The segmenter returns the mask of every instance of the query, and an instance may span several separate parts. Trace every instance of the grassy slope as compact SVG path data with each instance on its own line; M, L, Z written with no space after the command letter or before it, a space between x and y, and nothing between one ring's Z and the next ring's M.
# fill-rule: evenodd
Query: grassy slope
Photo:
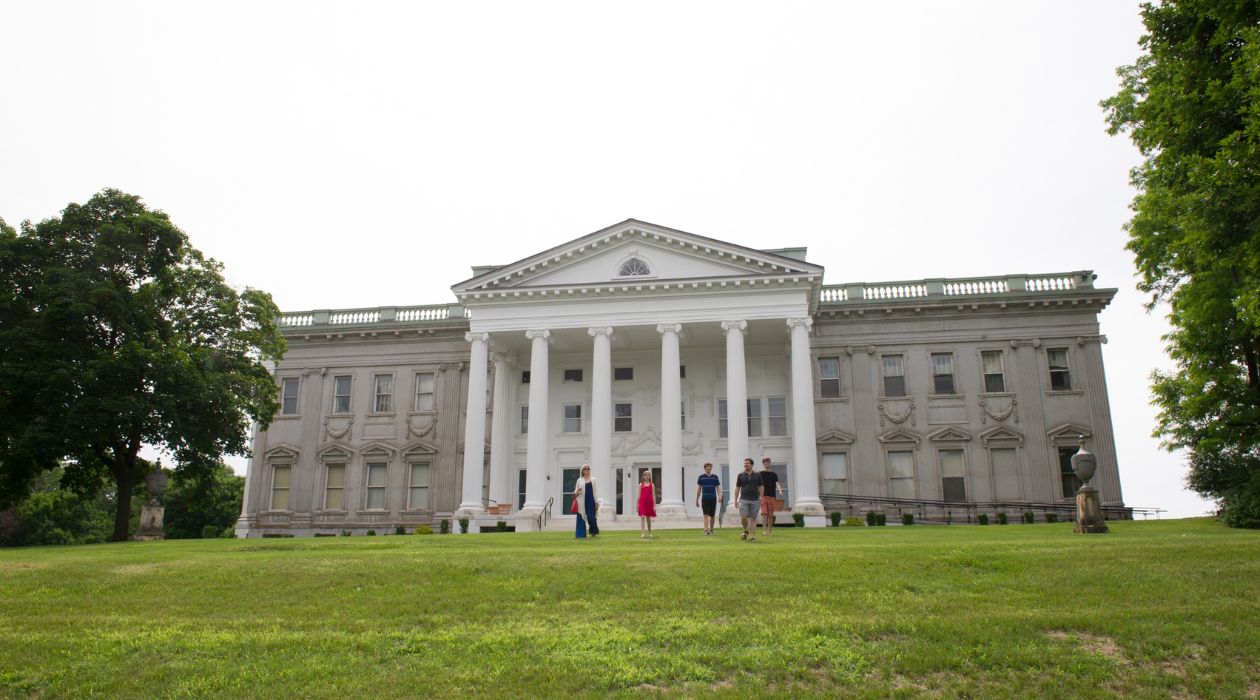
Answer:
M559 534L182 541L0 551L0 696L171 695L411 697L415 696L603 694L658 689L667 693L887 695L1147 695L1246 696L1260 691L1260 532L1228 530L1208 520L1116 523L1110 536L1074 536L1070 524L953 527L781 529L768 542L742 543L730 528L711 538L691 531L665 531L647 543L633 533L610 533L594 542Z

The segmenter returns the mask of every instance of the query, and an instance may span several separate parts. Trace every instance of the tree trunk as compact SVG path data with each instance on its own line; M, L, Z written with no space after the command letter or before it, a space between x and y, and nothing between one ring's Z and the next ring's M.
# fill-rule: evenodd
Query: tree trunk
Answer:
M110 540L117 542L127 541L129 537L129 528L132 494L132 485L129 478L124 484L124 479L116 478L117 489L116 494L116 510L114 530Z

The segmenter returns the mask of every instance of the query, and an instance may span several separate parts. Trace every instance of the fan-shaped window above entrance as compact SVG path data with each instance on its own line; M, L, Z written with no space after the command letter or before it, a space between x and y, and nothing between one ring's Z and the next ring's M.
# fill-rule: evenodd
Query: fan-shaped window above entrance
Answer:
M647 264L643 261L637 258L631 258L622 264L617 275L622 277L635 276L645 276L650 275L650 270Z

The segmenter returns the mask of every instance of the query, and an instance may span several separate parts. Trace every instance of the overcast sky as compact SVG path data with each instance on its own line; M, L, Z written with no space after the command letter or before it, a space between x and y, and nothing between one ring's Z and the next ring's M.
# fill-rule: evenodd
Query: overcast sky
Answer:
M0 215L11 223L46 218L108 186L132 192L169 214L201 250L223 262L232 284L267 289L284 310L445 303L473 265L507 263L631 217L756 248L804 245L831 283L1094 269L1100 286L1120 289L1101 321L1124 496L1129 505L1164 507L1173 515L1199 515L1210 505L1184 489L1184 459L1158 449L1147 385L1150 370L1168 365L1159 337L1167 329L1161 313L1144 312L1123 227L1133 193L1126 176L1139 157L1127 139L1107 136L1099 101L1116 91L1115 67L1135 61L1141 28L1137 2L1091 0L1043 2L674 2L235 3L9 2L0 6Z

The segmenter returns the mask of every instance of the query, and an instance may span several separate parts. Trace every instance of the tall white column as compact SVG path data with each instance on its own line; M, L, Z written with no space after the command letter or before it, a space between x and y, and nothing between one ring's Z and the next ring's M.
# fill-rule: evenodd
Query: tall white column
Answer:
M597 485L597 494L605 501L599 516L609 516L615 512L616 485L612 479L611 456L612 431L613 427L612 400L611 336L613 332L612 327L590 327L587 333L593 337L593 355L590 460L592 475Z
M512 398L512 359L502 353L492 353L492 359L495 367L492 406L491 440L489 497L498 504L515 503L515 497L511 472L512 454L512 423L515 411L514 402Z
M787 318L790 330L791 362L791 381L793 416L793 448L794 498L793 511L805 514L808 520L810 516L824 517L825 513L820 497L814 410L812 365L810 355L809 330L812 325L812 318Z
M548 466L549 392L549 329L528 330L525 336L532 341L530 366L529 403L527 451L526 503L523 512L539 513L546 505L545 485Z
M659 511L662 516L685 517L686 512L682 497L681 418L680 412L681 394L679 336L682 326L677 323L664 323L656 325L661 337L661 480L662 500Z
M727 416L728 434L727 442L730 484L723 484L723 488L731 493L731 505L737 505L738 497L734 485L737 475L743 470L743 459L753 457L749 452L747 428L747 391L744 346L744 333L747 327L747 322L743 320L722 321L722 327L726 334Z
M484 332L467 332L464 338L471 343L471 355L469 367L468 395L466 405L467 411L465 425L462 501L458 509L460 517L474 517L483 512L482 499L482 488L485 459L486 387L489 334Z

